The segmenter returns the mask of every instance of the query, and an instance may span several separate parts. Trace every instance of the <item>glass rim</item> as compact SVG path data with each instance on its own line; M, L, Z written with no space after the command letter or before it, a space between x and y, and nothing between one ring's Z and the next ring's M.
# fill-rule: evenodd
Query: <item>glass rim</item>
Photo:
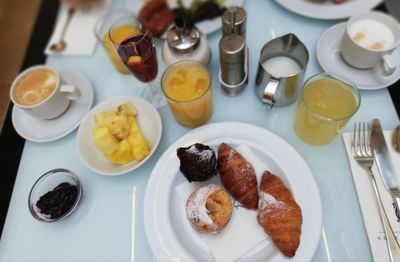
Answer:
M147 27L143 22L142 23L138 17L137 17L132 13L131 15L120 17L115 20L111 25L108 31L108 35L110 40L113 45L118 46L123 46L127 47L129 46L133 46L140 43L141 41L145 39L146 36L150 34L150 39L151 37L150 31ZM133 33L131 36L142 35L142 37L137 41L134 42L136 43L123 44L115 42L111 34L112 31L121 20L126 19L126 18L130 18L141 25L141 26L145 28L145 32L144 33L139 30L137 27L138 31Z
M163 72L161 79L161 89L163 93L167 98L168 99L175 103L180 104L184 104L196 102L198 100L199 100L205 96L211 88L212 86L212 78L211 74L206 66L199 62L194 60L185 60L183 61L179 61L172 64ZM198 65L205 69L207 71L209 78L209 83L207 88L200 96L190 100L184 101L179 101L170 97L165 91L164 88L164 79L169 72L173 69L182 65L183 64L193 64Z
M323 121L330 122L340 122L351 119L351 118L358 110L361 104L361 98L360 91L357 85L353 82L342 76L325 72L321 73L318 73L311 76L307 79L303 86L303 89L301 94L301 98L307 112L318 118L322 119ZM323 76L329 79L335 80L345 85L352 93L356 100L356 106L354 110L349 114L344 117L340 118L331 118L323 116L317 113L309 107L304 98L304 87L309 83L320 79L313 79L319 76Z
M100 30L102 27L107 18L112 16L113 15L121 15L115 18L117 20L121 18L124 18L134 16L134 15L132 12L121 9L119 10L110 11L101 16L96 22L93 29L95 37L100 43L104 44L104 43L103 39L105 34L108 34L109 30L110 32L109 27L106 31L104 35L100 35ZM112 22L110 28L114 23L115 22Z

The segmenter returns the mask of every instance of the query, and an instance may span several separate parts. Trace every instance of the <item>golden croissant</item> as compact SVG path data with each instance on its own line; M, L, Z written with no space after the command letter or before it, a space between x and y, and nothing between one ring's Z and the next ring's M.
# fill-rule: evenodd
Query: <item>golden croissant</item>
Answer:
M300 243L301 228L302 220L302 213L300 207L295 201L291 193L278 176L274 175L266 170L263 174L260 187L259 198L259 212L257 217L259 224L263 227L265 232L269 235L277 248L287 257L293 257Z
M250 163L238 152L223 142L218 149L218 166L222 182L224 186L232 195L239 202L245 207L249 209L257 209L258 205L258 201L257 180L254 169Z

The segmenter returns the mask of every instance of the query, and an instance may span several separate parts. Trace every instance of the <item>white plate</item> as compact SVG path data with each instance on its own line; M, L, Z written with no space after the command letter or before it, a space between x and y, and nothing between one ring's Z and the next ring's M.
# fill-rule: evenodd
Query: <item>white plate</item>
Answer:
M221 19L222 18L218 17L210 20L205 20L198 23L196 23L196 27L204 34L208 34L212 33L221 28L222 24ZM146 1L140 0L132 0L129 4L131 9L136 15L139 14L139 13L143 6ZM223 4L226 6L239 6L239 7L243 5L244 0L225 0L227 1ZM171 8L173 8L177 6L176 1L172 0L168 2ZM190 6L190 5L193 0L183 0L183 4L186 6Z
M177 207L178 197L174 192L176 187L182 183L184 179L179 170L179 160L176 155L176 149L183 146L187 146L197 142L203 143L216 148L222 141L237 147L240 144L246 144L261 161L272 167L290 189L302 210L303 218L301 241L300 245L293 259L286 258L279 252L275 250L271 256L256 259L275 261L287 260L308 261L312 259L319 242L322 226L322 209L319 191L313 176L307 164L297 152L283 139L263 128L243 123L226 122L207 125L193 130L178 140L167 149L157 163L152 172L145 192L144 209L144 222L146 235L154 256L159 261L178 261L211 260L206 248L193 233L187 231L176 216L183 207ZM247 253L248 257L242 257L243 260L254 260L263 248L268 245L268 241L264 241L261 246L257 246ZM258 221L251 221L252 224Z
M80 98L78 100L72 101L67 111L56 119L48 120L41 120L33 117L21 109L15 106L13 107L12 116L12 120L14 127L18 134L27 140L40 143L53 141L63 137L71 132L79 125L82 118L91 108L93 101L93 89L91 83L81 72L67 70L65 71L59 71L61 78L65 80L67 84L73 85L79 87L81 94Z
M381 0L347 0L343 3L339 4L334 4L331 0L327 0L323 3L314 3L310 0L274 0L279 4L285 8L291 11L300 15L312 18L319 19L327 20L342 19L348 18L354 14L367 11L375 7L383 1Z
M400 77L400 64L396 68L393 74L385 77L378 69L369 69L363 70L352 67L345 62L341 56L339 48L342 35L345 29L346 23L340 23L331 27L320 36L317 45L317 57L320 64L324 71L331 74L341 75L355 83L359 89L368 90L372 90L384 88L396 82ZM393 60L400 63L400 51L398 47L392 54L394 59Z
M162 134L162 125L160 116L157 110L148 102L138 97L132 96L122 96L120 97L113 97L102 102L95 106L84 118L78 130L77 141L78 150L81 158L88 168L99 174L106 175L119 175L127 173L138 168L148 160L154 152L158 145ZM148 143L151 151L147 157L140 161L135 161L122 165L114 165L96 148L93 142L94 138L91 131L96 127L95 120L95 115L102 112L115 110L119 105L131 102L137 110L136 120Z

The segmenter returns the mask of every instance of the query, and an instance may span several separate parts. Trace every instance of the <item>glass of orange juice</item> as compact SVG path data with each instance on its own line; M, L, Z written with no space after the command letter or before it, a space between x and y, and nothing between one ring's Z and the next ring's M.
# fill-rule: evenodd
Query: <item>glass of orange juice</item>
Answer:
M102 17L96 22L95 29L95 35L101 45L102 45L108 56L118 71L124 74L129 74L129 71L121 60L110 39L110 33L115 41L121 42L136 32L138 30L132 25L128 24L119 26L114 28L110 32L110 29L114 22L124 17L131 17L135 15L125 11L114 11L108 13Z
M332 75L325 73L311 76L305 83L297 107L294 118L293 126L297 136L307 143L314 145L324 145L330 143L351 118L357 111L361 103L361 99L359 91L355 84L341 77Z
M167 102L177 122L182 125L189 127L197 127L207 122L212 114L212 93L211 76L207 68L199 62L193 61L182 61L171 65L163 74L161 82L163 92L167 99Z

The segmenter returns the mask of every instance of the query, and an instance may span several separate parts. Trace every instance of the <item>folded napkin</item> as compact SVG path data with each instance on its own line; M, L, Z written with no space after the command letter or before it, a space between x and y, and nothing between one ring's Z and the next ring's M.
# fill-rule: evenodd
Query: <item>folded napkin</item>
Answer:
M62 4L59 11L56 24L51 37L44 51L46 55L78 55L82 56L87 55L92 55L97 42L97 40L94 34L94 27L98 19L107 13L111 0L104 0L102 1L98 1L94 4L84 8L80 8L76 9L68 26L65 34L64 41L67 43L66 48L63 52L55 53L50 49L51 44L57 43L60 39L62 31L67 19L69 6Z
M357 162L353 159L351 151L351 141L352 133L344 133L342 136L344 141L354 181L356 188L365 226L367 232L374 261L389 261L389 254L386 245L385 235L379 213L379 209L370 179L366 173ZM371 171L376 175L376 179L385 210L390 221L390 223L396 236L400 239L400 224L395 214L395 210L393 207L393 202L391 197L384 187L381 177L375 163ZM384 131L384 134L391 160L392 165L397 176L397 180L400 181L400 154L396 153L390 144L391 138L391 131Z
M251 210L241 207L234 208L232 217L226 228L219 233L214 235L200 234L196 233L189 241L197 242L193 239L197 237L203 242L214 257L216 261L234 261L249 253L254 249L263 245L261 252L263 252L263 256L267 257L277 251L269 237L264 233L263 228L257 223L257 211ZM200 187L211 183L220 184L219 178L214 178L206 182L196 182L190 183L186 181L180 185L175 189L181 204L184 208L188 198L193 191ZM258 181L260 181L263 171L267 169L264 163L258 159L247 145L240 145L235 149L252 164L256 172ZM186 211L182 223L190 224L186 218ZM194 231L190 226L187 226L188 229ZM266 241L269 243L261 243Z

